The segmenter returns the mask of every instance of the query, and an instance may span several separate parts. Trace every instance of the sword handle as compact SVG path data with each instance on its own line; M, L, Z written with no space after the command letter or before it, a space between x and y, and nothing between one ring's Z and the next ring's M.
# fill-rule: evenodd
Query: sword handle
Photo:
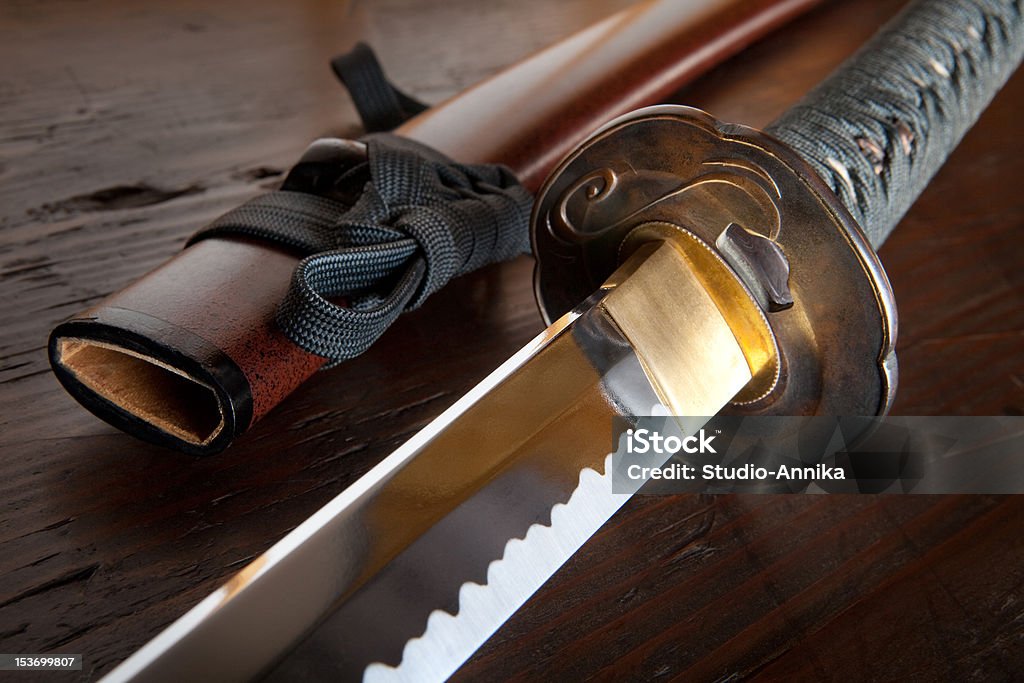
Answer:
M810 164L852 214L877 250L1021 61L1024 50L1024 9L1021 0L918 0L909 5L858 52L766 129Z

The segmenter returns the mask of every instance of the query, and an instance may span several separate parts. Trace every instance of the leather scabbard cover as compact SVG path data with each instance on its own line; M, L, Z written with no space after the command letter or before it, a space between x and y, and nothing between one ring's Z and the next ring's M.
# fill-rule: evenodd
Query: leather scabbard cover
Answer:
M243 240L209 239L198 242L134 284L58 326L50 336L50 361L59 380L78 401L103 419L121 429L146 440L196 454L219 452L322 366L325 360L301 350L283 335L274 322L276 310L287 289L297 258L273 247Z

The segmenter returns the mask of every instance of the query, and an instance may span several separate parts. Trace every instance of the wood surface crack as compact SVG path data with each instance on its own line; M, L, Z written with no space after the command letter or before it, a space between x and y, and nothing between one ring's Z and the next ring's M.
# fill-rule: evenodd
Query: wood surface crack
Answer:
M100 568L100 564L94 564L71 572L59 577L43 583L31 588L0 603L0 609L34 596L39 595L48 591L70 585L75 583L88 581Z
M681 565L692 559L700 560L709 556L717 551L711 544L698 542L709 536L714 526L716 515L715 507L713 505L685 517L681 522L691 520L695 515L700 514L699 524L686 535L665 558L664 565ZM671 526L678 526L679 521Z
M67 525L75 520L75 517L68 517L27 533L13 537L6 542L8 542L22 539L35 534L53 531Z
M40 648L42 652L52 652L71 642L80 636L92 630L94 625L90 624L83 627L76 629L65 635L52 641L46 643Z
M117 210L150 206L167 202L183 196L197 194L206 190L202 185L194 183L183 187L173 188L160 188L141 181L140 183L116 185L43 205L40 210L48 213L69 212L67 213Z

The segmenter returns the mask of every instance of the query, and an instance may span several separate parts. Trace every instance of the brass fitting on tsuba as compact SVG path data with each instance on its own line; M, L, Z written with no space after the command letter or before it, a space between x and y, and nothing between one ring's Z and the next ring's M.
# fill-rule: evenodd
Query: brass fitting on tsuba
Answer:
M835 195L793 151L764 133L746 127L721 123L702 111L680 105L644 108L609 123L567 157L544 183L535 206L531 231L536 259L535 286L538 302L548 323L590 296L641 244L668 239L684 250L696 267L729 273L731 282L719 279L716 290L751 302L767 326L754 321L742 329L769 331L769 336L747 345L775 358L758 365L762 372L729 404L731 413L797 415L873 415L887 412L896 385L895 339L896 311L890 285L867 239Z

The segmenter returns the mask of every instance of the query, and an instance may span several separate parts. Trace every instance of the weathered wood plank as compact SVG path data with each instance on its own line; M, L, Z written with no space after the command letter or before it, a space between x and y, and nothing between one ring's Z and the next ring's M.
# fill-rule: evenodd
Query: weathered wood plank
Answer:
M434 102L627 2L623 0L430 3L396 0L367 3L181 2L170 5L53 1L0 6L0 300L0 651L82 651L88 678L108 670L387 454L539 330L526 258L465 277L395 326L367 356L318 376L223 455L199 461L140 444L93 418L62 393L45 364L44 339L55 322L130 282L175 252L194 228L274 183L310 140L323 133L356 134L355 113L327 67L327 59L359 38L373 42L398 83ZM461 678L592 676L605 679L886 676L1007 678L1023 669L1021 505L1014 497L807 498L766 496L641 498L631 502L460 674ZM1018 74L881 251L900 303L902 388L895 408L901 413L1020 414L1024 409L1024 309L1022 147L1017 131L1024 81ZM826 6L711 73L676 98L737 122L762 126L825 74L901 4L895 0L851 0Z

